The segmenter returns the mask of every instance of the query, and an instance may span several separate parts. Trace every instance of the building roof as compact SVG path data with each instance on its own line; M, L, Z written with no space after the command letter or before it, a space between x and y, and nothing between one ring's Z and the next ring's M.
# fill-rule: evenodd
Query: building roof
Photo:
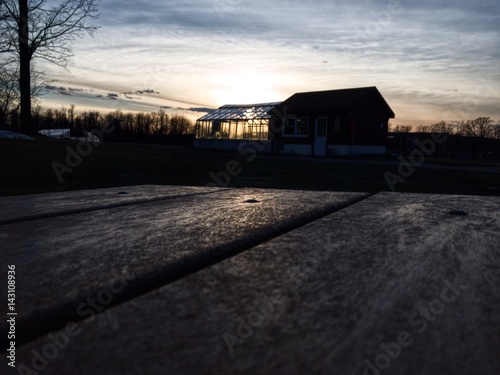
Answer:
M254 119L269 119L273 116L270 114L271 110L282 103L280 102L275 102L271 103L266 103L242 105L225 105L198 119L198 121L211 121L238 120L242 121Z
M375 86L369 87L357 88L311 92L297 93L290 97L283 103L289 111L323 111L348 110L353 108L363 99L371 95L375 95L387 109L392 119L396 116L388 104Z

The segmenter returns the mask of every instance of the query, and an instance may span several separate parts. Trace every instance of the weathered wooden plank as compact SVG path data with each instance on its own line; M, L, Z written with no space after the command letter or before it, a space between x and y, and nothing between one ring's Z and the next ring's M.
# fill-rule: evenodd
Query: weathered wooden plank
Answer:
M121 289L116 296L99 296L112 299L111 305L132 298L221 260L368 196L367 194L248 189L219 191L213 194L180 196L172 199L130 205L1 226L1 231L7 236L3 241L0 256L0 264L15 264L18 272L17 292L19 315L18 336L22 342L59 327L68 319L79 319L81 304L103 289ZM7 290L2 290L0 295L3 299Z
M0 197L0 225L43 218L91 211L99 209L116 207L143 202L153 201L194 194L209 193L224 190L219 188L203 187L173 186L147 185L65 192L58 193L36 194L8 197Z
M99 315L94 320L78 322L77 332L57 354L56 358L40 364L45 370L44 374L165 374L235 373L254 374L491 374L500 374L498 355L500 344L500 303L498 286L500 281L500 199L491 197L469 197L383 193L304 226ZM18 350L18 363L29 366L36 353L49 354L53 340L45 337ZM66 334L58 332L56 336L63 340Z

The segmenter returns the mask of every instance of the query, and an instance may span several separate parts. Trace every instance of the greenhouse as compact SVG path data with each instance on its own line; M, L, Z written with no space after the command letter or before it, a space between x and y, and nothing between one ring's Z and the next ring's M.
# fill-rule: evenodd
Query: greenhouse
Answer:
M269 127L272 116L272 110L281 103L266 103L262 104L240 105L226 105L198 119L196 125L196 139L202 139L239 140L268 140L269 136Z

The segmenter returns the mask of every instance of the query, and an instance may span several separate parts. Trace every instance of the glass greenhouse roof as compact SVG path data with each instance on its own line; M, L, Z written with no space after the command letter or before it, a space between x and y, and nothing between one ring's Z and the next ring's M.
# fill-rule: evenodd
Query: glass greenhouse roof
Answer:
M198 121L217 121L232 120L241 121L257 119L270 119L272 114L268 113L275 107L282 103L280 102L274 102L272 103L268 103L244 105L225 105L214 111L198 119Z

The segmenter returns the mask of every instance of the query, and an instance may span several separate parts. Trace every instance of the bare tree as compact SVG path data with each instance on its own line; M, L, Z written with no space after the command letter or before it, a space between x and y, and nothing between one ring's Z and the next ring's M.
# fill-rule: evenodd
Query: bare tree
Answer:
M493 120L489 117L480 117L473 120L468 120L465 124L464 129L465 127L465 135L469 136L473 136L483 138L487 138L494 137L494 129Z
M494 135L494 127L493 120L489 117L480 117L474 120L475 126L477 130L477 135L482 138L492 138Z
M0 60L2 62L0 65L0 127L6 127L6 120L13 112L17 112L20 107L19 65L18 64L10 63ZM42 72L35 70L33 66L30 68L31 72L31 91L30 95L33 103L36 103L41 94L42 88L45 83L44 76Z
M181 135L188 134L192 131L193 125L192 123L186 116L182 115L175 114L170 117L170 130L169 134L172 135Z
M98 18L97 0L63 0L59 1L35 0L1 0L0 16L2 20L0 28L0 47L2 52L14 54L19 67L19 81L21 116L21 123L24 130L28 132L34 131L31 119L31 81L32 77L31 64L33 59L40 58L65 68L73 55L71 45L75 38L80 37L85 33L92 35L99 27L86 23L90 19Z
M466 136L472 136L470 133L470 128L471 130L470 124L470 120L465 121L463 120L459 120L461 121L456 121L454 124L456 130L456 134L458 134L465 137Z
M455 131L455 127L457 127L452 123L448 123L444 121L440 121L442 122L435 123L428 125L418 125L417 128L418 133L419 132L434 133L446 133L451 134Z
M430 125L429 128L430 132L437 133L445 133L452 134L454 130L454 124L443 121L440 121L442 122L435 123Z
M500 141L500 124L496 124L495 126L494 124L494 137L495 139L499 139Z
M421 124L416 127L416 131L419 132L423 133L430 132L430 127L429 125L425 125Z
M18 73L14 70L12 70L12 67L8 65L3 65L5 66L0 66L0 127L2 128L6 127L6 120L9 115L13 112L18 110L19 106Z
M4 4L4 0L0 0L0 26L0 31L2 31L2 33L0 39L0 53L2 58L3 58L5 53L10 52L12 51L12 47L9 43L9 39L4 36L3 33L4 29L3 24L4 26L7 21L9 16L6 8ZM3 66L4 61L2 60L0 67L1 66Z
M390 132L401 132L405 133L413 131L412 130L412 126L408 125L394 125L396 126L391 125L390 128Z

